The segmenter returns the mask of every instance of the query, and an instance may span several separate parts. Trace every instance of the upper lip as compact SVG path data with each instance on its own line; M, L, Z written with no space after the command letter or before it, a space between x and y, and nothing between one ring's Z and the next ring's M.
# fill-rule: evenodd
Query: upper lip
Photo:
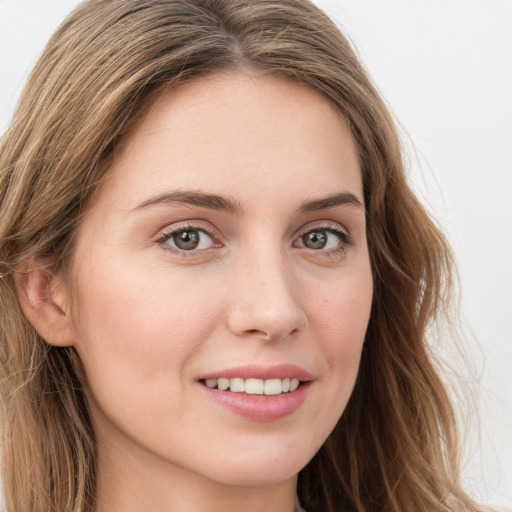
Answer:
M303 382L312 380L313 376L306 370L298 366L291 364L283 364L268 366L252 364L248 365L228 368L212 372L201 376L199 380L226 378L241 378L245 379L252 378L263 379L261 380L274 379L295 378Z

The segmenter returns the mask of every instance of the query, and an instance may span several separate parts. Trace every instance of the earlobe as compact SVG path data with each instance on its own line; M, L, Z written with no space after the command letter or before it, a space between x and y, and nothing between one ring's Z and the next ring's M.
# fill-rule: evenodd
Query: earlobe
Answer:
M58 278L51 273L45 265L38 265L32 262L23 265L15 274L15 282L22 309L25 315L41 337L49 344L62 347L73 345L73 325L68 312L67 301L62 285L58 283Z

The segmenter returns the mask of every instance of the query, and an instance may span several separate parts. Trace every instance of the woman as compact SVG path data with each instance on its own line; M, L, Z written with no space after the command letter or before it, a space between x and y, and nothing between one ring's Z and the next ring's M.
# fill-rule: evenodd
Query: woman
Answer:
M2 323L2 384L4 476L7 511L207 510L328 511L478 510L461 489L458 477L458 450L453 411L426 345L426 330L447 305L452 260L446 242L409 189L405 179L399 143L391 118L346 40L326 16L306 0L86 1L75 10L51 39L22 94L12 125L0 145L0 231Z

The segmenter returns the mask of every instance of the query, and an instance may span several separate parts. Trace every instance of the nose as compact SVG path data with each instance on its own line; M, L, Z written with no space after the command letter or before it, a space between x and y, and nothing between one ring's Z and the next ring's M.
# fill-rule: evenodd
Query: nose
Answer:
M233 285L231 289L230 310L228 317L228 326L231 332L240 337L276 341L283 340L303 330L307 323L307 317L301 305L298 284L289 265L281 255L273 254L266 254L259 257L252 257L239 264L231 276Z

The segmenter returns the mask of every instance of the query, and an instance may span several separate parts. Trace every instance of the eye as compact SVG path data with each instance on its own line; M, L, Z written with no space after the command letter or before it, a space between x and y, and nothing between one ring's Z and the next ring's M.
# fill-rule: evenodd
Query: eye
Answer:
M312 249L325 249L329 239L329 233L323 230L315 230L317 231L312 231L305 234L300 238L305 247Z
M308 249L326 251L339 249L340 250L344 250L347 246L351 244L351 238L347 233L338 228L330 227L319 227L308 231L301 235L294 245L300 247L304 247Z
M158 241L167 245L174 249L181 251L191 251L211 248L214 243L212 237L202 229L190 227L182 228L167 233Z

